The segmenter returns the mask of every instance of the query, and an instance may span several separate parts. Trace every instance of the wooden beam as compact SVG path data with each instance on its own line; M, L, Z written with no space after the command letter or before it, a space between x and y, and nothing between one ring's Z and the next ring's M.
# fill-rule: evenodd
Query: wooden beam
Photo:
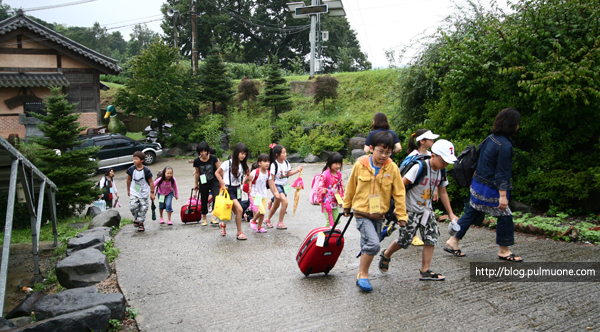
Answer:
M34 49L12 48L0 48L0 54L14 54L35 55L54 55L59 53L56 50L52 49Z
M22 38L20 34L16 36L17 42L17 47L18 49L22 49Z
M0 72L22 72L26 73L31 72L59 72L58 68L46 68L26 67L0 67Z

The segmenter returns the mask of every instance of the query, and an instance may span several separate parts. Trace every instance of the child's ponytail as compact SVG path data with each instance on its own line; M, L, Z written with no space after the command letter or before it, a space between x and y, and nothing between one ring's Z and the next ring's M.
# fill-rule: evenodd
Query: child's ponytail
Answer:
M417 138L429 130L427 129L420 129L413 133L409 139L408 146L408 152L409 154L413 151L418 149L420 146L420 142L418 141L416 141L416 136Z
M278 155L280 155L284 147L282 145L274 143L273 142L270 146L271 149L270 150L269 158L271 163L274 163L277 159Z

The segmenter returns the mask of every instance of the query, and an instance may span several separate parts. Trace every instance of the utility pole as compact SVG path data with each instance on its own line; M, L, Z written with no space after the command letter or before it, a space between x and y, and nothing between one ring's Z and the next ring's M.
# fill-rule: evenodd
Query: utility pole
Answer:
M173 18L173 30L174 42L174 46L178 51L179 54L178 41L178 30L176 25L177 19L179 15L179 10L177 10L169 9L167 12L168 16L174 17ZM179 62L177 59L176 63L178 66Z
M310 35L310 74L309 79L313 79L315 75L315 56L316 34L316 21L317 19L315 14L311 14L313 15L310 15L311 24ZM319 4L319 0L311 0L311 5L317 5Z
M197 30L196 21L197 17L196 8L196 4L194 0L190 0L190 7L191 27L192 31L191 44L191 53L192 63L193 75L197 75L198 71L198 61L197 38Z

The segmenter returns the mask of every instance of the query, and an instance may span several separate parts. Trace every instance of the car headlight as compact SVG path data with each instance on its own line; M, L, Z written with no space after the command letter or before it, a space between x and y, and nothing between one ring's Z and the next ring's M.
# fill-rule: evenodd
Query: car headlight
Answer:
M157 148L162 149L162 147L160 143L154 143L159 147Z

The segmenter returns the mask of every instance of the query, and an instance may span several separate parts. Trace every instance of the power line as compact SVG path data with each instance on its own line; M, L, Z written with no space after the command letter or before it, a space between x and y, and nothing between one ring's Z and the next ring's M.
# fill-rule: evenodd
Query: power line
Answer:
M130 22L138 20L146 19L150 18L154 18L158 16L160 16L162 20L162 18L163 14L156 14L158 15L154 15L140 18L132 19L127 20L118 22L104 24L101 26L106 26L110 25L123 23Z
M93 2L99 0L81 0L79 1L72 2L70 3L66 3L54 5L43 6L39 7L35 7L24 9L22 10L25 12L35 11L42 10L57 8L62 7L77 5L85 3Z

